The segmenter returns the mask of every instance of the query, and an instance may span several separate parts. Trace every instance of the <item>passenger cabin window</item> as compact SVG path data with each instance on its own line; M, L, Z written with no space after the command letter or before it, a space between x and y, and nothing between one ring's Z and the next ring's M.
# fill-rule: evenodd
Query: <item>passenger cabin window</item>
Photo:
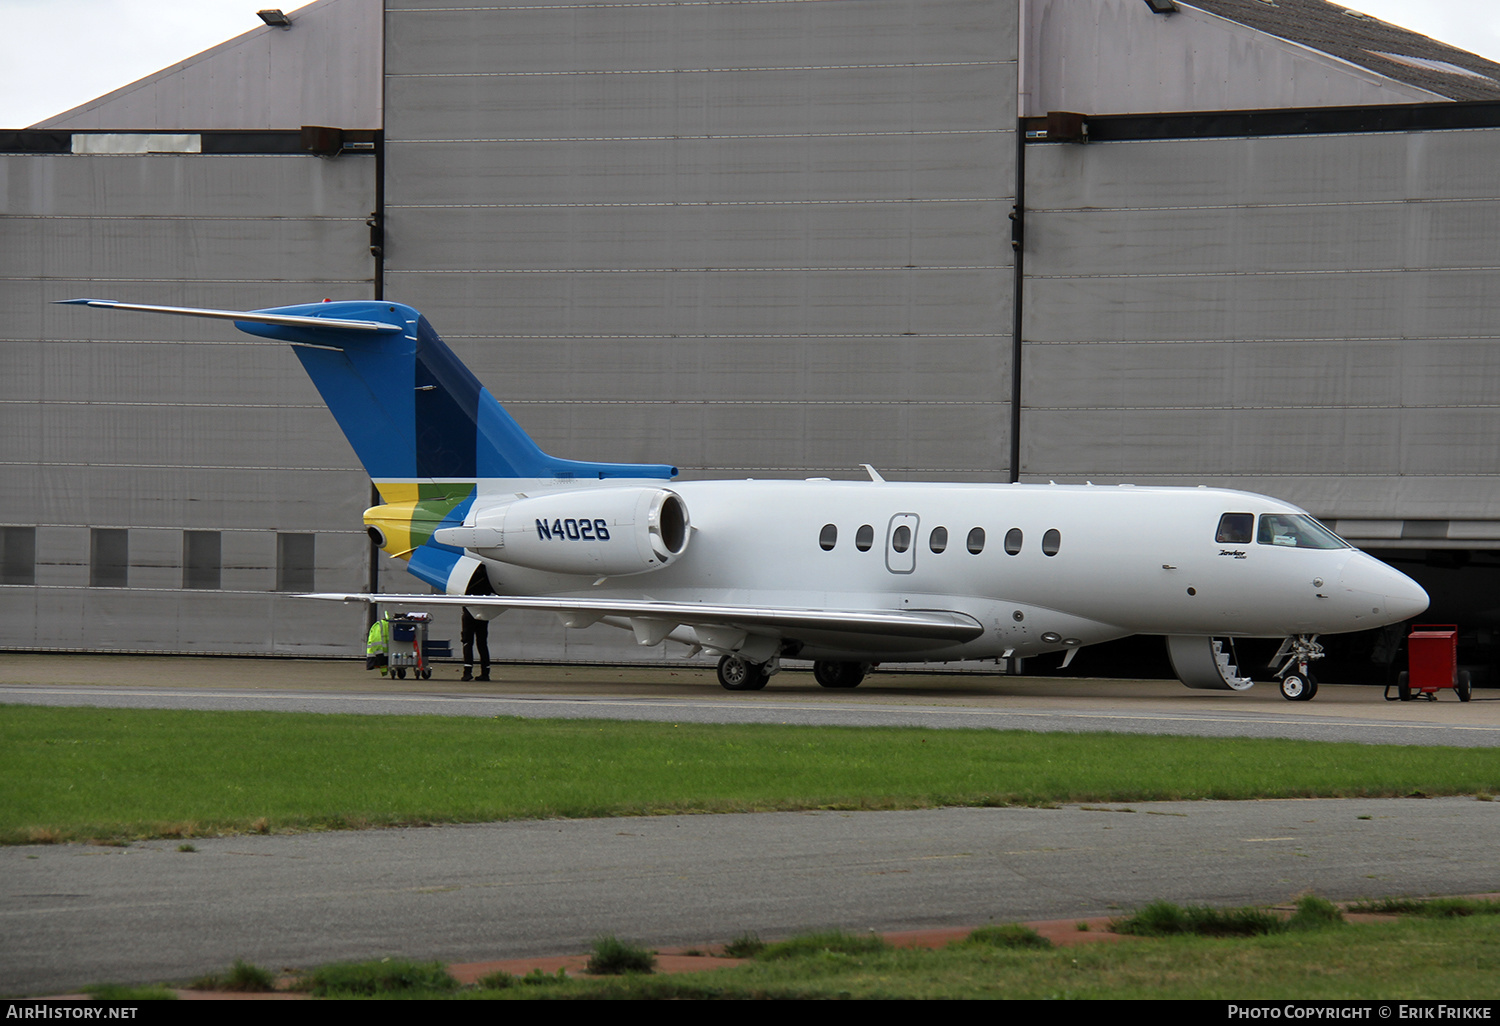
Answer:
M856 532L855 544L857 549L862 552L870 549L873 543L873 527L870 525L861 525Z
M968 551L972 554L979 554L983 550L985 542L985 533L983 529L976 527L969 532L966 543Z
M1260 523L1257 539L1258 544L1319 549L1331 549L1348 548L1348 544L1310 515L1302 514L1265 514L1260 517Z
M1006 553L1013 556L1019 554L1022 548L1023 542L1023 532L1018 528L1012 528L1007 532L1004 542L1004 546Z
M837 540L837 526L832 524L827 524L822 529L820 533L819 540L820 547L825 551L830 551L835 547Z
M1043 535L1042 546L1042 550L1045 556L1055 556L1060 549L1060 532L1056 529L1050 529Z
M948 533L946 527L937 527L932 530L930 537L929 546L933 553L942 553L946 549L948 538Z
M1226 544L1247 544L1251 541L1254 523L1254 515L1249 513L1224 513L1220 520L1216 536L1216 542Z
M912 539L910 526L902 525L896 528L892 535L891 544L894 551L898 553L904 553L910 548Z

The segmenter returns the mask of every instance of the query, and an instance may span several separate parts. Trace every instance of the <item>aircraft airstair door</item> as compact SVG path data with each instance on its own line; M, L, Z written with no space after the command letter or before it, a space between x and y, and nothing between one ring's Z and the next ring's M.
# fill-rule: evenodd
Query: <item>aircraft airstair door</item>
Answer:
M914 572L919 518L915 513L900 513L892 517L888 525L886 551L886 563L889 571L898 574L908 574Z

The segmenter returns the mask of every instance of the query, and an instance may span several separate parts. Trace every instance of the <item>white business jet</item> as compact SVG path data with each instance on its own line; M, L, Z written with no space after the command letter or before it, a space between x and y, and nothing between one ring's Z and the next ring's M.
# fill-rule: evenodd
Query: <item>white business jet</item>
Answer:
M363 514L371 538L444 595L320 595L346 601L548 610L572 628L601 623L629 630L643 647L669 640L718 656L718 679L727 690L761 689L787 659L810 660L823 687L852 688L877 663L1012 659L1062 652L1065 667L1083 647L1136 634L1164 634L1177 676L1190 688L1243 690L1253 683L1235 665L1233 638L1285 638L1274 665L1287 699L1310 700L1318 687L1307 666L1323 653L1318 636L1375 628L1415 617L1429 604L1427 594L1409 578L1343 541L1303 510L1265 495L1211 488L892 482L866 466L868 480L676 481L673 466L566 461L543 453L412 307L388 302L328 302L247 312L166 307L79 298L77 305L233 320L241 331L291 343L385 501Z

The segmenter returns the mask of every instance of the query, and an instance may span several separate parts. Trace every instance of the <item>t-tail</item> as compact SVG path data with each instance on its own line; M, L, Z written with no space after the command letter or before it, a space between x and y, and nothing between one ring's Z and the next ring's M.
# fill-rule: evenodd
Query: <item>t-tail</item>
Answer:
M290 343L385 502L365 512L365 523L385 552L408 561L410 571L429 584L449 590L464 550L435 541L434 530L462 525L483 479L518 479L535 484L606 479L671 479L678 471L669 465L609 463L561 459L543 452L445 343L418 310L402 304L371 301L325 302L252 311L233 311L144 305L78 298L66 304L232 320L242 332Z

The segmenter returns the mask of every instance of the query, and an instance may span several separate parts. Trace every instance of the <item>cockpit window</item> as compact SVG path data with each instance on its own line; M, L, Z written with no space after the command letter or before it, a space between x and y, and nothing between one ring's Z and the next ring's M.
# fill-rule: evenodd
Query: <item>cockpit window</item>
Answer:
M1260 518L1257 540L1258 544L1319 549L1335 549L1351 547L1312 516L1304 514L1264 514Z
M1216 537L1217 543L1234 544L1247 544L1251 542L1254 525L1254 515L1250 513L1225 513L1220 520Z

